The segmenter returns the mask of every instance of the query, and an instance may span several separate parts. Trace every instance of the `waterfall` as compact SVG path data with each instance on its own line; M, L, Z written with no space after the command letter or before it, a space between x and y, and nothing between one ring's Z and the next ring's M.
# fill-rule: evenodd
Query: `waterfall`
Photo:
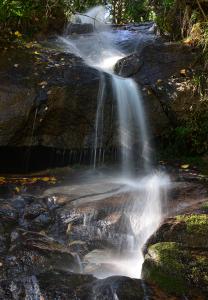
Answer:
M150 144L148 131L147 120L143 104L143 100L138 86L134 80L130 78L123 78L114 74L113 70L115 63L126 55L114 44L115 34L101 25L101 30L96 29L93 33L75 37L66 36L58 38L64 45L65 49L83 58L86 63L100 71L100 81L97 100L97 111L95 121L95 133L93 149L94 149L93 167L95 168L102 160L103 135L104 119L104 100L108 92L105 76L106 72L111 81L114 98L117 104L117 115L113 116L118 120L118 136L120 146L121 170L118 181L123 184L127 193L132 197L123 209L131 225L131 234L129 234L127 243L127 253L130 253L128 257L120 255L114 256L104 255L103 260L107 263L115 264L118 273L107 274L110 275L124 275L140 278L143 259L142 249L148 239L154 232L160 224L165 213L165 204L167 197L167 192L170 182L168 176L154 171L151 162ZM97 19L99 23L105 21L105 10L101 7L97 7L85 13L81 18L79 15L79 22L91 23ZM135 169L139 169L139 178L136 174ZM121 237L121 241L120 250L124 242ZM104 275L100 274L101 279Z
M103 122L104 114L103 116L104 105L104 101L106 86L105 76L103 72L101 72L100 75L100 81L98 94L97 101L97 108L95 126L95 131L94 148L94 152L93 165L95 169L98 161L98 166L101 162L102 156L102 151L101 153L102 148L103 130Z
M138 88L135 82L131 79L124 79L116 75L112 75L112 80L113 88L117 102L118 111L119 127L120 143L121 147L122 165L122 171L124 176L131 175L135 166L133 165L134 159L137 163L139 156L142 156L143 170L148 171L150 162L149 151L149 142L146 125L145 115L144 110L142 105L141 96L139 92ZM136 150L136 155L134 155L134 143L135 139L137 141ZM134 137L134 131L137 134Z

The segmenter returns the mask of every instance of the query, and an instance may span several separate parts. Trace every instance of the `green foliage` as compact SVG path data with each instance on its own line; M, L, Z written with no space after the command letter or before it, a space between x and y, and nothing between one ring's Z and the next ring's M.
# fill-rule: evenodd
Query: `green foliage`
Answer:
M40 31L46 27L51 19L56 22L58 17L64 19L64 15L69 17L72 14L78 12L83 12L92 7L98 5L103 5L106 1L98 0L70 0L72 1L64 0L0 0L0 28L10 27L22 31ZM137 22L143 20L147 20L149 17L149 8L147 0L135 0L137 1L129 0L112 0L108 2L112 9L113 20L117 23Z
M35 0L0 0L0 24L1 28L11 28L12 30L31 31L39 31L44 30L47 25L51 22L59 22L55 19L61 18L64 19L64 9L66 6L65 0L41 0L43 1Z
M128 0L126 1L125 2L125 6L124 15L123 17L125 21L133 22L137 22L149 20L150 11L150 7L148 5L148 1L146 0L140 1Z

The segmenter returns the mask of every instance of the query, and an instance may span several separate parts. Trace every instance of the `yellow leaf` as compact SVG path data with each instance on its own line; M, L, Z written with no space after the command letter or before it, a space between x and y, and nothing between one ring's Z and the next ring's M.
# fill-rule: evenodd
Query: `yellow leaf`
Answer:
M18 38L22 36L22 34L18 31L17 31L13 34L18 37Z
M50 178L48 177L44 177L43 176L42 181L46 182L50 181Z
M41 81L43 82L38 83L38 85L43 86L47 85L48 83L45 81Z
M182 167L180 168L184 169L188 169L190 165L189 164L185 164L180 166Z
M15 190L18 194L20 192L20 188L19 187L15 187Z
M181 69L180 72L181 75L186 75L186 69Z

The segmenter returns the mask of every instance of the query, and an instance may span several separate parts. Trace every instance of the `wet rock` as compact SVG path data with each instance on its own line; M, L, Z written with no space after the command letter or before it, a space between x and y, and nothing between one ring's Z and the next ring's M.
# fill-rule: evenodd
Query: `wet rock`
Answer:
M53 272L51 273L43 273L38 276L40 287L41 292L43 296L47 299L58 299L59 296L62 299L72 299L91 300L95 298L101 300L106 300L104 299L112 300L116 299L123 300L133 299L138 300L143 299L144 295L142 287L140 280L136 280L125 277L121 277L117 276L102 280L97 280L92 276L90 275L72 274L64 272Z
M45 273L41 273L38 277L41 293L44 299L52 300L53 299L69 299L74 300L79 299L83 300L87 300L93 299L90 297L91 293L91 288L92 290L91 284L93 285L96 280L92 275L73 274L68 272L61 271L55 272Z
M34 203L29 205L25 208L24 213L24 218L27 219L33 219L44 213L46 213L46 209L43 205L43 204L38 203Z
M91 33L94 31L94 27L93 24L82 23L78 24L72 23L68 25L67 29L67 33L70 35L77 34L82 34Z
M41 214L37 217L31 222L30 227L31 228L34 230L40 230L44 228L46 228L51 224L52 220L52 219L49 213L47 212Z
M17 223L18 219L18 211L8 202L2 201L1 199L0 204L0 221L4 222L8 225Z
M26 272L34 272L38 273L42 270L51 270L55 269L60 270L64 269L73 270L79 269L79 265L77 264L77 260L66 247L62 244L42 234L23 230L18 230L16 238L13 239L9 252L11 256L7 258L8 262L8 265L13 272L23 272L23 274Z
M155 84L159 80L166 80L175 74L180 74L180 70L189 68L197 54L192 48L174 43L162 43L156 44L149 45L142 50L138 58L142 61L142 65L138 72L134 77L138 83L148 85Z
M7 250L8 245L7 240L5 236L0 234L0 254L5 253Z
M138 72L141 67L143 63L142 61L137 54L133 54L131 55L126 57L122 59L117 62L114 69L115 73L121 76L125 77L129 77L134 75Z
M132 279L127 277L115 276L102 280L100 280L95 284L94 289L94 294L96 295L97 299L102 300L107 299L112 300L116 299L123 300L132 300L130 299L140 300L144 299L144 291L142 285L141 280Z

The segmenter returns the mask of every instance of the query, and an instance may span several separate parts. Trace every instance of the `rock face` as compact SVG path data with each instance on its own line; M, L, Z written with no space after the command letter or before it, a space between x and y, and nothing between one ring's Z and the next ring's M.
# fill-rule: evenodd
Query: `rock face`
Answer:
M123 59L119 60L115 66L114 71L119 75L125 77L129 77L137 73L141 67L142 66L142 62L136 54L135 54L128 56Z
M74 34L81 34L92 33L94 30L94 28L92 24L83 23L82 25L82 23L78 24L72 23L67 26L67 34L73 35Z
M208 283L207 279L208 269L208 241L207 236L208 216L203 206L201 209L201 213L185 215L179 215L168 220L162 225L156 233L147 243L147 247L145 259L143 266L143 278L149 282L155 284L167 292L174 295L179 295L183 294L189 297L199 297L199 299L206 299L208 295Z
M194 62L198 56L195 50L190 47L174 43L155 42L139 50L133 54L122 59L116 64L115 71L120 75L126 77L132 76L140 86L143 92L144 102L147 108L151 128L154 136L160 136L166 127L173 128L180 125L181 121L185 119L190 112L190 107L194 105L198 100L199 96L194 92L195 88L191 79Z
M34 162L37 158L33 150L38 153L43 166L48 159L55 162L56 158L49 159L57 151L61 157L60 160L63 160L63 151L68 150L68 155L64 160L78 163L80 160L80 154L89 164L94 137L94 127L97 105L97 96L99 87L100 75L98 71L89 67L79 58L71 54L67 54L63 52L40 48L35 44L15 49L5 50L1 53L0 66L0 142L1 161L2 169L4 164L8 166L17 164L16 171L21 170L21 166L29 159L28 154ZM112 130L110 126L111 114L108 112L112 110L112 96L111 92L106 99L105 134L106 140L104 141L105 145L112 145ZM37 147L44 147L42 153ZM23 161L18 164L17 160L21 160L21 156ZM86 153L81 152L84 149L88 149ZM56 149L51 151L47 149ZM12 163L9 160L14 159ZM62 149L60 153L58 149Z
M96 106L96 99L99 80L99 75L97 71L88 67L79 59L74 56L47 50L39 51L24 49L17 50L15 56L13 51L6 51L1 57L0 68L5 71L1 75L1 91L0 95L1 99L1 119L0 146L6 146L10 145L21 146L38 145L62 147L77 147L81 146L93 127L93 123ZM89 115L84 114L86 109Z

